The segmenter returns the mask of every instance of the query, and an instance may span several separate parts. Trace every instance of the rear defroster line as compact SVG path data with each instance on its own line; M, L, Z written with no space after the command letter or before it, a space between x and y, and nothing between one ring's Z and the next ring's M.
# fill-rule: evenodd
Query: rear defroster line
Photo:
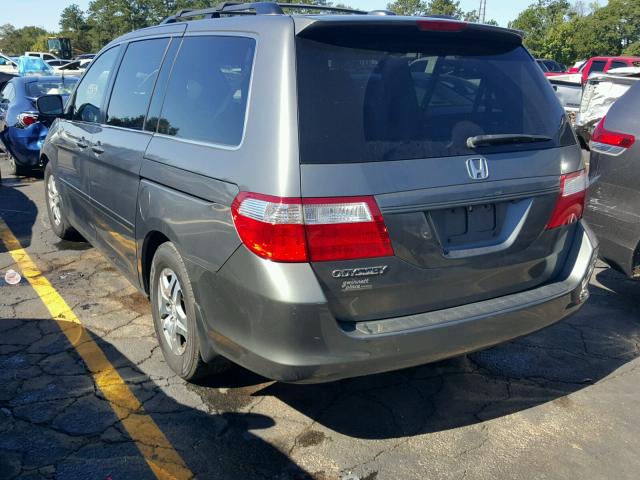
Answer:
M150 468L158 479L173 479L180 480L193 478L193 474L155 422L145 411L140 402L68 305L42 273L4 221L0 217L0 239L15 262L23 276L34 289L64 334L83 360L95 383L109 403L114 412L143 456Z

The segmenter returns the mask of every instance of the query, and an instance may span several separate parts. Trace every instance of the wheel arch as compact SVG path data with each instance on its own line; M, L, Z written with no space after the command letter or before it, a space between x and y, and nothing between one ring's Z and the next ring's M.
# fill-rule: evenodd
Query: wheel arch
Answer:
M146 295L150 296L150 280L151 266L155 253L161 244L172 241L166 234L158 230L150 230L145 236L142 244L140 256L141 284Z

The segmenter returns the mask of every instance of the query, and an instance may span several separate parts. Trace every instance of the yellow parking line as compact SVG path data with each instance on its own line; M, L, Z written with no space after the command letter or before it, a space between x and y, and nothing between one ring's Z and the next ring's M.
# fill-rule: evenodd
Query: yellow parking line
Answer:
M0 217L0 238L16 263L21 272L42 300L49 311L53 320L57 321L71 344L79 354L90 371L95 383L109 402L116 415L144 457L147 463L158 479L173 479L180 480L193 478L193 474L155 422L145 411L141 404L103 352L62 297L41 272L4 221Z

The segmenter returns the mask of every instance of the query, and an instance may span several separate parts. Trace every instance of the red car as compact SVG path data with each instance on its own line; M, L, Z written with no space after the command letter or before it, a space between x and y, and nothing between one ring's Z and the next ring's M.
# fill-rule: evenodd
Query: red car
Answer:
M586 61L578 72L582 74L582 83L585 84L591 73L598 72L607 72L611 69L623 67L640 67L640 57L624 56L611 57L605 56L601 56L597 57L593 57Z

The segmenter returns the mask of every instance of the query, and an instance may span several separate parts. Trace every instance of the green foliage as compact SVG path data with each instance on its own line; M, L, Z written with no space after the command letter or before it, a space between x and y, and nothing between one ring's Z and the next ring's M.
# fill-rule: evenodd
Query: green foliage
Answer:
M22 55L26 51L32 50L32 47L39 45L40 40L48 35L47 31L41 28L33 26L28 26L17 29L10 24L0 25L0 51L6 54Z
M447 15L470 22L479 22L479 16L477 10L472 10L465 13L460 7L459 1L447 0L431 0L427 1L415 0L397 0L387 5L388 9L400 15L427 15L432 14L443 15ZM496 20L488 20L486 24L497 25Z
M430 0L427 4L426 11L431 14L447 15L452 16L456 18L462 18L464 15L464 13L460 7L459 1L445 0Z
M640 56L640 41L636 41L628 46L624 51L623 53L626 55L635 56Z
M388 4L387 8L392 11L399 15L421 15L425 13L427 7L426 3L420 0L397 0Z
M604 6L594 3L588 6L581 0L572 4L565 0L540 0L523 11L509 26L525 32L525 44L535 57L552 58L568 65L576 60L601 55L618 55L624 52L628 54L635 52L640 53L637 46L640 41L640 2L636 0L611 0Z
M86 22L84 13L77 4L72 4L64 9L62 10L59 22L60 29L64 32L82 32L86 27Z

